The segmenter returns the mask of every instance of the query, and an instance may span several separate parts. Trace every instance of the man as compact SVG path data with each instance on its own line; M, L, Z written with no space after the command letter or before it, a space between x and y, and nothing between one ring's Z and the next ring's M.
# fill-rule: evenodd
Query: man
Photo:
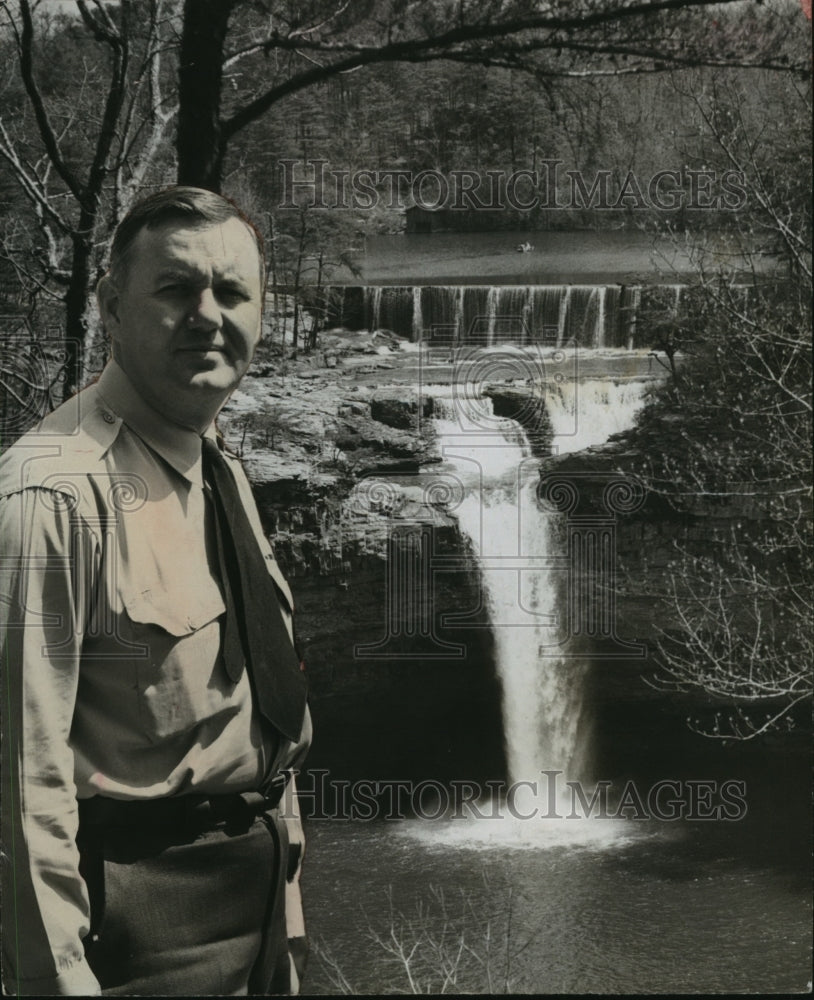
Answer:
M297 992L305 951L298 886L301 838L291 776L311 742L304 681L293 647L291 594L273 559L240 464L224 451L214 429L215 417L246 371L260 337L265 274L260 239L250 222L230 201L201 189L178 187L153 195L136 206L116 230L109 271L97 288L101 316L112 343L112 359L97 382L43 420L0 459L3 754L3 979L6 992L21 995L229 995Z

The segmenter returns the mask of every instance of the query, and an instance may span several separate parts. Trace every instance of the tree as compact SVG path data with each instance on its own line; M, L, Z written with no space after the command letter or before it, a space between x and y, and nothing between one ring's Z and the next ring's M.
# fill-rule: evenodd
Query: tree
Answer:
M398 100L403 76L365 82L379 87L380 114L368 111L369 125L358 148L354 145L356 120L348 95L362 105L369 94L357 85L354 70L432 63L515 74L507 79L574 82L589 77L620 79L694 65L766 67L808 74L808 56L788 43L800 9L789 0L768 6L737 0L600 0L551 0L540 8L521 0L463 0L455 4L410 0L350 4L342 0L185 0L78 0L59 16L45 0L9 0L1 6L7 33L0 41L13 55L15 71L4 83L8 100L0 117L0 158L27 202L27 213L9 212L1 255L31 301L51 298L65 307L58 319L66 346L63 394L70 395L87 375L96 332L88 303L113 230L137 191L169 181L177 152L177 180L220 190L233 168L245 173L259 147L249 127L266 128L275 110L283 145L288 114L299 108L298 156L314 144L302 123L323 121L348 165L397 143L401 121L389 133L380 126L391 94ZM464 97L465 79L454 107L432 97L425 147L415 161L443 168L466 138L468 114L476 126L490 109ZM532 141L523 150L513 127L495 129L489 140L495 148L508 142L514 164L535 163L538 100L527 119ZM511 121L517 108L510 107L501 117Z
M377 921L366 915L366 926L355 928L355 933L369 942L375 962L373 975L363 984L351 983L340 960L323 941L315 942L315 953L334 991L341 995L391 991L399 984L401 993L442 995L451 990L496 995L533 986L515 971L537 932L514 927L516 903L511 885L499 894L483 872L483 880L488 902L476 900L463 891L449 897L440 886L429 885L426 898L416 900L414 911L405 912L396 908L391 887L387 892L387 910Z
M316 0L306 5L271 0L251 4L243 0L184 0L179 96L178 181L217 189L221 186L227 149L236 135L286 97L362 67L395 62L424 63L444 60L479 66L500 66L532 73L539 78L637 74L693 65L739 65L808 71L808 58L804 51L791 58L785 50L788 21L800 13L789 3L761 11L758 3L738 12L738 19L726 18L723 8L737 0L643 0L637 3L552 0L540 11L523 2L507 3L488 0L452 5L394 0L383 4L353 5L337 0ZM238 68L254 82L250 90L232 98L221 85L224 68ZM702 9L715 6L715 20Z
M289 293L292 299L293 311L291 334L291 344L295 357L300 345L300 333L307 333L306 346L309 351L315 348L320 325L328 311L327 275L340 267L355 272L356 266L349 245L353 238L353 221L329 219L302 204L296 211L268 212L269 233L267 259L270 283L275 290ZM301 305L308 309L311 315L311 325L309 331L301 331ZM281 324L281 341L285 339L286 325L284 317Z
M748 127L749 90L713 77L692 82L690 90L710 143L707 153L742 172L749 198L724 254L720 246L696 248L698 278L681 321L693 333L692 354L685 354L678 379L672 380L645 414L636 436L646 458L640 471L653 494L662 498L692 531L677 547L666 581L668 625L659 630L657 656L662 670L656 684L678 691L704 693L718 705L712 721L691 723L699 730L722 739L749 739L794 724L798 706L812 698L812 615L814 611L814 536L812 526L811 196L807 185L800 184L798 164L810 158L810 92L788 81L759 91L767 112L761 134ZM733 273L732 261L747 257L750 273Z
M162 60L167 20L167 0L123 0L116 10L99 0L77 0L78 22L50 16L46 5L36 0L19 0L14 8L7 4L3 8L24 93L0 117L0 154L23 193L40 236L40 251L34 256L40 275L27 274L38 290L56 292L64 303L65 359L63 391L65 399L82 386L85 356L90 350L95 332L90 316L91 291L115 222L124 213L159 158L176 108L165 99ZM66 94L66 76L72 81L71 94Z

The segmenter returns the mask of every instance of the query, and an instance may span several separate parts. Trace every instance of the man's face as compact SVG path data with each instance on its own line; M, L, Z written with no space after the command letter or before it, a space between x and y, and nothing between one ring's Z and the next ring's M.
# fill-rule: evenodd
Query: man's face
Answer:
M157 410L176 422L199 429L211 420L218 408L246 372L261 333L262 291L259 255L253 236L241 220L233 217L222 224L190 227L171 222L154 229L143 229L137 234L117 281L105 277L99 288L100 311L113 344L113 355L139 393Z

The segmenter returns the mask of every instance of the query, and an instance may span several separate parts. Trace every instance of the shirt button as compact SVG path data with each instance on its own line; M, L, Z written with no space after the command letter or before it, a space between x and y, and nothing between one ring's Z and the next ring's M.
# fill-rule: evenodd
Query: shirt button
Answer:
M114 423L116 418L108 411L103 411L102 414L104 421L110 424Z

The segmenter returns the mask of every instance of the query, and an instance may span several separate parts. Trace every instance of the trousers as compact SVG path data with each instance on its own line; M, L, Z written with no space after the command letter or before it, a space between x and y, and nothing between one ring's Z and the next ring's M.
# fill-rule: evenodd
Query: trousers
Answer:
M286 937L284 891L288 864L288 837L277 807L254 815L220 818L216 815L191 815L183 822L114 823L89 821L80 813L79 835L80 869L88 888L91 906L91 929L85 941L86 958L101 984L103 995L192 996L274 995L290 993L290 961Z

